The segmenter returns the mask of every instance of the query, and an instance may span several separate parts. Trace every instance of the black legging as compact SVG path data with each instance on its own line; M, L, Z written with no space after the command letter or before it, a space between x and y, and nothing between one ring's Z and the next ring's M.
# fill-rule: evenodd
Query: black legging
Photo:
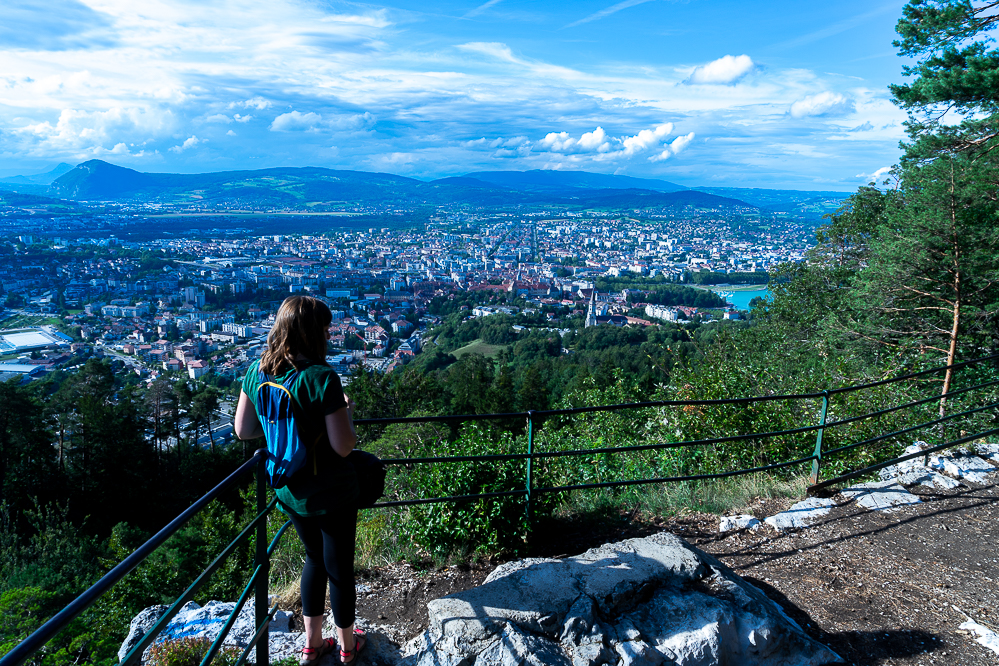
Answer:
M356 594L353 571L357 509L331 511L325 515L310 517L289 516L305 547L306 555L301 581L301 593L304 616L310 617L325 615L326 583L328 581L334 623L337 627L348 628L354 623Z

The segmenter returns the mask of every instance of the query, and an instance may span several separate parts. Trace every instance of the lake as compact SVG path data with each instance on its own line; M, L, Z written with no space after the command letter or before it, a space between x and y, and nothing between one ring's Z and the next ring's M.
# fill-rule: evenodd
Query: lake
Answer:
M734 305L737 310L748 310L750 301L754 298L759 297L768 298L770 294L769 289L765 287L761 289L749 291L738 291L728 287L712 288L713 291L730 293L733 295L726 300Z

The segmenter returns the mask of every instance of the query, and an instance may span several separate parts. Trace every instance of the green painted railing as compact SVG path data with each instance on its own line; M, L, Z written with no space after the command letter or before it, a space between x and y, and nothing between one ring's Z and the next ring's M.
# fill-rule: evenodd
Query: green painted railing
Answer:
M856 422L987 389L999 385L999 379L832 422L827 421L831 399L837 395L867 390L893 383L914 380L945 371L975 366L984 367L995 377L999 355L995 355L857 386L830 389L815 393L712 400L657 401L565 409L498 414L362 419L355 422L360 426L436 422L451 423L484 420L526 419L526 449L525 453L385 459L386 465L407 465L524 460L526 468L526 484L523 488L487 493L386 501L374 507L389 507L517 496L525 496L525 509L530 517L532 497L544 493L650 484L662 484L731 477L786 468L811 463L810 493L850 479L865 476L885 467L999 433L999 428L988 428L947 441L915 453L872 464L822 481L820 477L824 460L861 447L871 447L973 415L993 412L993 424L999 419L999 402L992 402L909 427L823 451L823 437L828 431ZM242 542L255 535L256 548L253 571L229 618L200 664L206 666L213 660L251 592L254 596L255 620L257 631L235 666L241 666L254 648L256 664L269 664L267 627L277 608L268 609L268 579L270 558L291 521L285 523L268 546L266 540L266 521L277 500L266 501L265 449L260 449L233 473L2 658L0 666L21 666L56 634L131 571L213 499L238 483L249 471L256 470L257 515L159 619L122 660L120 666L135 665L183 605L189 601ZM558 451L536 451L534 444L539 422L550 417L658 407L745 405L756 402L819 400L817 424L779 431L740 434L708 439ZM534 487L533 462L549 458L682 448L804 434L815 432L815 445L811 455L787 461L723 472L665 477L620 480L549 487Z

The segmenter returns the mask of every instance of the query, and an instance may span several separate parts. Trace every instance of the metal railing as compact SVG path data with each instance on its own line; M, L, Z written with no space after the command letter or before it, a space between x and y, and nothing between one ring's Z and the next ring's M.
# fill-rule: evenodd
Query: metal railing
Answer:
M526 462L526 486L522 489L497 492L379 502L375 507L388 507L518 496L525 496L526 512L530 515L532 495L587 489L718 479L763 472L811 463L809 494L855 477L867 474L909 458L900 458L881 464L866 467L819 482L823 460L850 450L898 438L904 435L989 410L999 410L999 401L829 450L823 450L823 437L827 431L860 421L878 417L999 385L999 379L859 415L827 422L831 397L912 380L947 371L999 361L998 354L859 385L830 389L812 393L701 400L670 400L495 414L359 419L355 423L359 425L411 424L433 422L451 423L468 421L526 419L527 452L506 454L418 457L383 459L385 465L405 465L468 462L496 462L522 460ZM554 451L538 451L534 449L538 422L551 417L647 408L740 405L764 402L820 400L817 424L777 431L745 433L698 440ZM790 460L729 471L542 487L533 485L533 462L549 458L588 456L598 453L619 453L697 447L723 443L766 439L815 432L815 443L811 455ZM988 429L935 447L934 452L998 433L999 429Z
M522 453L383 459L388 466L472 462L525 461L525 487L497 492L393 500L375 504L376 508L521 496L525 497L525 509L530 516L533 495L587 489L708 480L776 470L811 463L809 493L852 479L865 476L885 467L999 433L999 428L986 428L973 434L961 433L959 437L910 454L874 463L820 482L823 460L858 448L899 440L902 436L993 410L993 421L999 420L999 402L993 402L824 451L823 438L828 431L856 422L960 396L999 385L998 379L831 422L827 420L832 397L976 365L990 368L994 376L999 354L860 385L831 389L813 393L705 400L672 400L497 414L359 419L354 423L369 426L411 423L458 423L468 421L526 419L526 451ZM256 548L253 571L230 616L200 664L207 666L216 655L251 592L254 592L256 633L235 665L241 666L255 647L256 664L269 664L267 626L278 607L267 610L269 559L291 522L286 522L266 547L266 521L277 500L266 501L265 449L260 449L233 473L2 658L0 666L19 666L146 558L211 501L236 484L249 471L255 467L257 515L159 619L121 661L120 666L133 666L181 608L240 545L255 534ZM534 450L539 422L552 417L648 408L741 405L764 402L819 400L817 424L769 432L742 433L707 439L553 451ZM812 454L790 460L729 471L541 487L534 487L533 462L543 459L694 447L814 433L816 437Z
M238 546L255 534L256 545L253 572L245 589L219 635L210 647L200 665L207 666L218 652L247 599L251 590L255 592L255 635L234 666L242 666L255 646L257 664L269 664L267 627L278 607L267 609L269 561L290 521L282 526L271 543L267 545L266 519L277 500L266 501L266 481L264 466L266 449L258 449L254 455L213 489L203 496L89 588L0 659L0 666L20 666L73 620L90 607L115 584L132 571L209 503L234 486L250 471L256 469L256 493L257 515L163 614L121 661L119 666L130 666L139 662L143 653L167 626L169 622L222 565Z

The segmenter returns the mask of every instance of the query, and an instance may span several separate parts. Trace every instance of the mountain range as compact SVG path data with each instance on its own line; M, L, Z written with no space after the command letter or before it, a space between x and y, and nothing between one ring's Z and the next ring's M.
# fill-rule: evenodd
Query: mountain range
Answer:
M194 174L145 173L92 159L73 167L63 164L44 174L0 179L0 195L3 191L82 201L155 202L179 204L189 203L253 210L281 208L292 210L321 210L323 206L434 206L458 203L484 208L550 204L582 209L686 208L717 209L762 209L777 212L828 212L849 194L840 192L814 192L728 188L688 188L663 180L575 171L482 171L427 182L394 174L309 167L289 167Z

